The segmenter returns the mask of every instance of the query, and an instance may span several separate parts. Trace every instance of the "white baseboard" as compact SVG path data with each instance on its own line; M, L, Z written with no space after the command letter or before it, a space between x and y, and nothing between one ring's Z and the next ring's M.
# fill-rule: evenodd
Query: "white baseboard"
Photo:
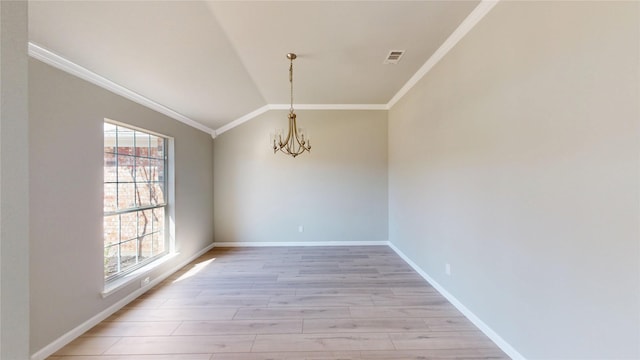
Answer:
M60 349L98 324L150 289L170 276L177 271L213 248L213 243L173 267L168 271L153 280L147 285L138 289L113 305L102 311L83 323L55 340L38 351L31 356L31 360L43 360L50 356Z
M451 294L432 278L408 257L390 242L388 246L392 249L430 284L444 297L488 337L503 351L512 359L523 360L526 358L516 350L492 329Z
M389 241L317 241L313 242L215 242L214 247L264 247L297 246L374 246L389 245Z

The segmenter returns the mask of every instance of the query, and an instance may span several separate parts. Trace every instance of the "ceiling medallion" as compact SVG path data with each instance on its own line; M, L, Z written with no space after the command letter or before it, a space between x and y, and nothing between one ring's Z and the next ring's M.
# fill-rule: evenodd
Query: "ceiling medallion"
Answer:
M272 140L274 153L280 151L295 158L295 157L307 151L309 153L311 148L309 139L305 135L303 129L297 127L296 115L293 106L293 62L297 57L295 53L288 53L287 57L290 61L289 73L290 91L290 107L288 117L288 131L286 136L283 140L283 134L282 130L276 130L276 133L272 136Z

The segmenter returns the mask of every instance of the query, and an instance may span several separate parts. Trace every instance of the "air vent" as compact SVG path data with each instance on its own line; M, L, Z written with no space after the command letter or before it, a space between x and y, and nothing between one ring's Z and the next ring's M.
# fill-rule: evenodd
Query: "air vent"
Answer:
M386 58L383 63L386 64L397 64L400 60L404 54L405 50L391 50L388 54Z

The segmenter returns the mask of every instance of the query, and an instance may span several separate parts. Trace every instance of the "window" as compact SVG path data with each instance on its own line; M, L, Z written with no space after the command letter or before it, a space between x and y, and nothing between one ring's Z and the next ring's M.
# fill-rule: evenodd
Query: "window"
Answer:
M167 209L167 138L116 124L104 122L104 270L105 280L109 281L122 276L155 260L168 252Z

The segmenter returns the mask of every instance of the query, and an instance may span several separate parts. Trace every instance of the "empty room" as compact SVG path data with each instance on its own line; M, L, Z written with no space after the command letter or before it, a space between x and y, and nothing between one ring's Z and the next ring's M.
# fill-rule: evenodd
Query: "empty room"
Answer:
M0 358L6 360L334 360L489 359L640 359L640 2L634 1L33 1L0 1Z

